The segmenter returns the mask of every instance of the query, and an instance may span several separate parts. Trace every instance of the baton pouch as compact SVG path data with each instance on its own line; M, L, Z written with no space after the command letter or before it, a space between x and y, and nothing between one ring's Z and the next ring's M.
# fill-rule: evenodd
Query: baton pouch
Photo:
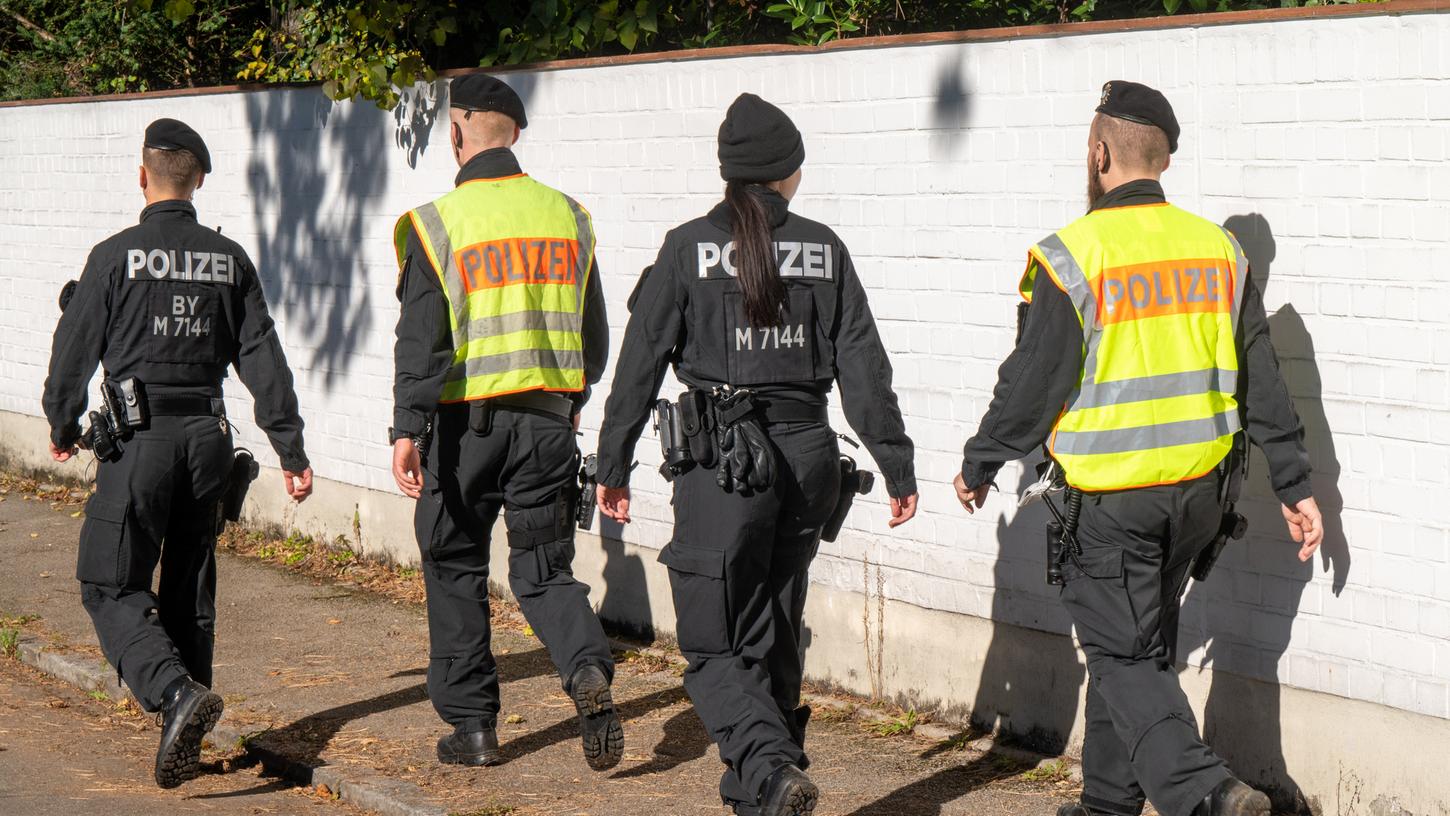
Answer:
M696 463L705 468L713 468L716 463L716 452L714 436L714 420L711 400L705 392L694 389L687 389L678 399L678 413L681 429L687 441L691 456Z
M1065 586L1065 579L1062 569L1065 552L1065 539L1063 525L1054 520L1048 522L1046 526L1046 579L1048 584L1054 586Z

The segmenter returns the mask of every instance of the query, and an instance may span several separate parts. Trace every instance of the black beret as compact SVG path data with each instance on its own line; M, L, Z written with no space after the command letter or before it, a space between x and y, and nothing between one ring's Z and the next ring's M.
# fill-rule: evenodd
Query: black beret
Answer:
M466 75L452 80L450 84L450 106L472 111L493 111L505 114L514 120L519 128L527 128L527 121L524 105L517 93L507 84L490 75L479 73Z
M146 129L144 139L145 147L166 150L186 150L196 157L204 173L210 173L212 169L208 150L200 135L188 125L175 119L164 118L153 121Z
M732 103L719 129L718 150L722 178L728 181L757 182L776 181L790 177L803 163L805 152L801 133L786 114L773 104L751 93L743 93Z
M1170 153L1176 152L1180 128L1171 105L1162 93L1148 86L1124 80L1116 80L1104 83L1099 106L1095 112L1125 120L1157 127L1167 135Z

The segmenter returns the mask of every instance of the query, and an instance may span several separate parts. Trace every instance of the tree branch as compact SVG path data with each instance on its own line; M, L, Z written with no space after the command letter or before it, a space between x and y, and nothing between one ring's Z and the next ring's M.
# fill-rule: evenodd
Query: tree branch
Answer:
M0 3L0 12L3 12L11 17L24 27L34 32L48 42L57 42L57 37L51 33L20 14L10 10L6 4Z

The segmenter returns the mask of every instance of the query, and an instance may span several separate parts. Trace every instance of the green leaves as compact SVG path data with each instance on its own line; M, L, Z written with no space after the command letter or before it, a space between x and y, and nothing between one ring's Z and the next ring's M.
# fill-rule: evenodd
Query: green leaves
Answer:
M183 22L195 13L195 5L189 0L167 0L163 10L164 16L173 23L178 24Z

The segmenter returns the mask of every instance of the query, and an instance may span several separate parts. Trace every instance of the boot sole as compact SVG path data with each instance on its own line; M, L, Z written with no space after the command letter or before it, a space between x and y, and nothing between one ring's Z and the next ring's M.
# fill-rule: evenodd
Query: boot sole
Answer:
M202 740L215 726L223 711L222 697L209 692L199 703L186 722L177 738L163 756L159 757L155 771L156 782L162 788L175 788L199 775Z
M623 757L624 739L622 724L613 703L611 689L606 685L601 687L578 690L573 697L578 712L583 752L587 763L593 770L602 771L610 769L619 764Z
M1272 805L1268 796L1259 791L1246 787L1238 791L1225 803L1223 816L1269 816L1272 810Z
M795 786L786 795L785 803L789 816L812 816L819 799L819 790L813 785L800 784Z

